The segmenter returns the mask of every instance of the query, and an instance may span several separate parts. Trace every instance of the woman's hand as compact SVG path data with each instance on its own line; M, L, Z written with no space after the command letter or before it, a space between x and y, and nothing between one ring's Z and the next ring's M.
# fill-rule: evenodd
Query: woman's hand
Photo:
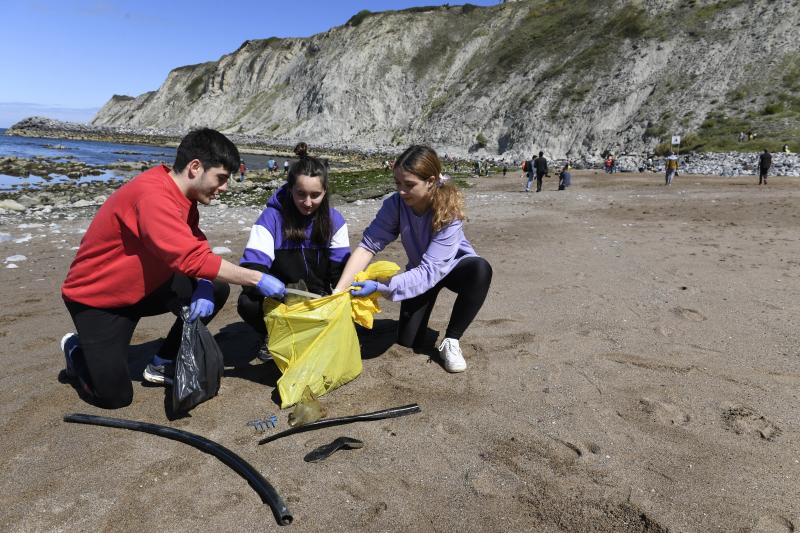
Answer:
M345 266L338 282L333 292L338 293L348 290L357 273L365 269L372 259L375 254L359 246L353 252Z
M379 285L377 281L371 280L367 280L362 282L354 282L353 285L355 287L360 287L360 289L351 288L351 295L355 296L364 297L368 296L372 294L378 290Z

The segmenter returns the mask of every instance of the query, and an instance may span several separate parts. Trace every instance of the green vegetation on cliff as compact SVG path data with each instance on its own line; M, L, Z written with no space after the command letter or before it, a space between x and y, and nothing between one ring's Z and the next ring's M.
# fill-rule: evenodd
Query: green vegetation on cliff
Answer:
M687 135L682 145L682 149L714 152L719 151L760 151L765 148L771 151L780 151L785 143L796 150L800 147L800 53L792 52L782 57L772 74L760 73L751 82L741 85L728 93L726 101L717 102L715 109L708 114L698 129ZM739 133L754 133L753 137L743 142L739 141Z

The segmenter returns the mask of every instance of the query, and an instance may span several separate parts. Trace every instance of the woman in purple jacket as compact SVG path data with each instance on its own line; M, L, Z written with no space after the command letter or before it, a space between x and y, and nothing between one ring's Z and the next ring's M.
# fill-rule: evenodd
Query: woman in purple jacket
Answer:
M334 292L339 292L350 287L356 273L366 268L374 256L399 236L408 257L407 271L392 277L388 284L377 281L356 282L352 295L365 296L377 291L392 301L402 301L399 324L398 343L410 347L421 347L431 313L440 290L446 287L457 294L444 339L438 348L445 369L450 372L463 372L467 367L458 341L483 305L491 282L492 268L486 260L478 256L464 235L463 228L464 212L462 195L446 176L441 175L441 163L435 151L427 146L414 145L407 149L394 163L393 170L397 193L385 200L376 217L364 232L361 242L348 261Z

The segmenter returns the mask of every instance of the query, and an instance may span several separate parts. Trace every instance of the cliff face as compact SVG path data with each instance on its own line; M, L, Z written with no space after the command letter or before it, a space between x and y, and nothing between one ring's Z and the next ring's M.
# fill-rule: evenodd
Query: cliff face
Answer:
M581 155L606 149L636 151L650 149L673 134L694 135L699 143L742 127L746 117L776 135L797 135L796 111L800 112L800 3L796 0L594 0L521 0L487 8L467 6L416 9L379 13L360 12L348 24L308 38L272 39L245 42L238 50L213 62L176 68L159 89L134 98L115 96L96 115L93 125L186 130L198 126L211 126L225 132L251 134L286 143L297 141L360 148L396 148L418 141L434 144L441 152L527 156L541 149L556 157ZM771 105L781 106L776 113L763 112Z

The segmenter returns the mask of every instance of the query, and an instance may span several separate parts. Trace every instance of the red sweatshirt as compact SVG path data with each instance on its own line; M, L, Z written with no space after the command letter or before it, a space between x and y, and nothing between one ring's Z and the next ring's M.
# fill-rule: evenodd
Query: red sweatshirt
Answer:
M171 177L167 166L159 166L142 173L113 193L97 212L82 241L62 287L62 295L66 299L98 308L116 308L134 304L168 281L175 271L191 277L213 279L217 276L222 258L212 253L205 236L198 227L199 217L196 202L186 198Z

